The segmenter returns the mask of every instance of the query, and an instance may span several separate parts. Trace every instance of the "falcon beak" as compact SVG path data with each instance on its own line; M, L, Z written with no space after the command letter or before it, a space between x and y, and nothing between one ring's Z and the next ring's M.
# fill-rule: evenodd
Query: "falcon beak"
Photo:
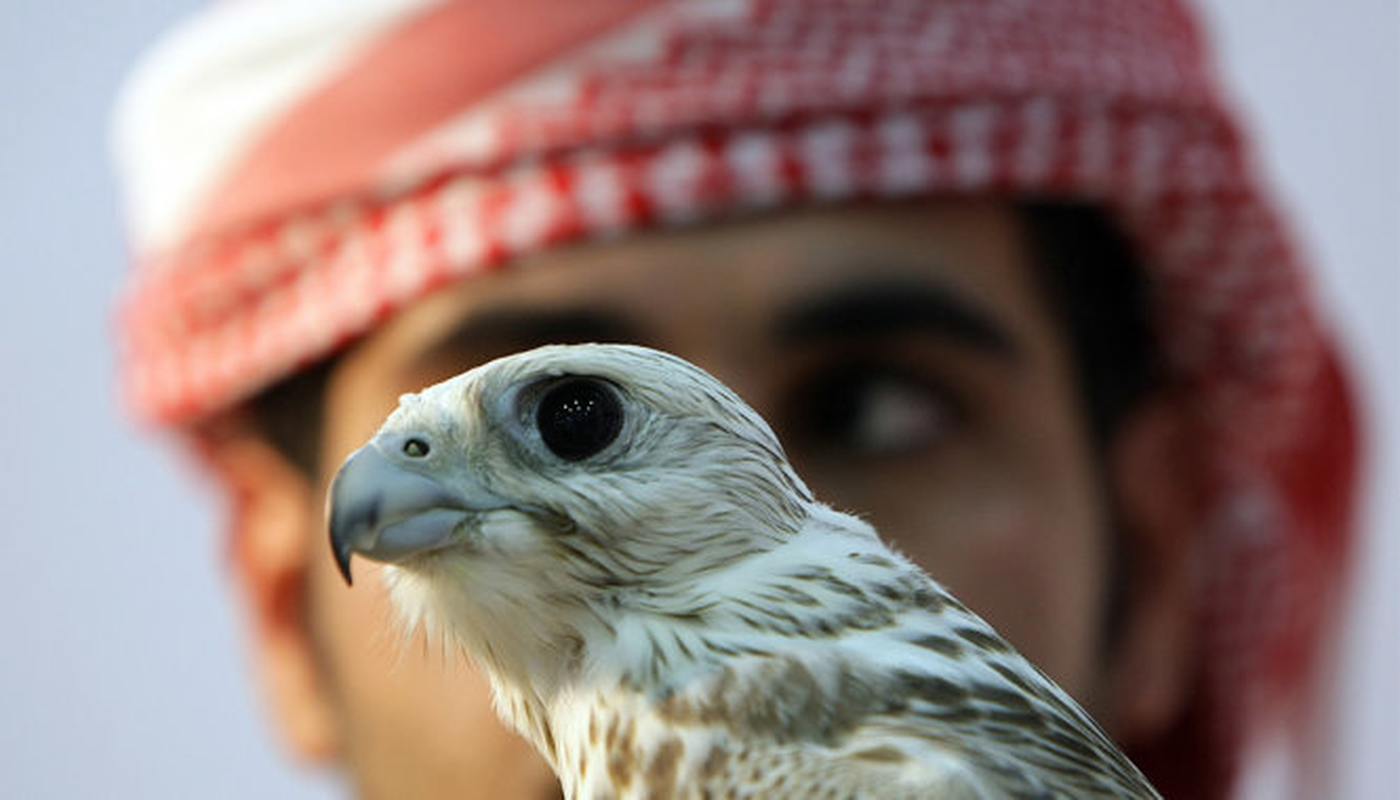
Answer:
M478 487L455 490L386 454L375 440L351 454L333 480L328 494L329 541L339 569L348 586L352 581L350 562L356 552L375 561L396 562L418 554L440 549L458 541L457 530L480 513L507 505Z

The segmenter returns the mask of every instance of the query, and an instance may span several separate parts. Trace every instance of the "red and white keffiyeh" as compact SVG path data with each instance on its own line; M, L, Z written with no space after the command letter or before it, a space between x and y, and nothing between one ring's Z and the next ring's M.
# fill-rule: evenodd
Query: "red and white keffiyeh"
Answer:
M297 0L220 2L176 31L141 66L120 103L116 148L126 187L137 269L121 315L125 389L139 416L174 427L213 415L352 340L424 293L558 243L727 217L769 208L860 198L999 194L1080 198L1103 204L1135 242L1155 284L1159 327L1176 381L1199 397L1199 435L1217 497L1205 548L1206 685L1198 708L1161 752L1136 754L1170 795L1220 797L1256 713L1296 686L1324 627L1346 548L1355 441L1347 394L1313 312L1296 253L1250 172L1238 131L1221 102L1197 28L1179 4L1154 0L632 0Z

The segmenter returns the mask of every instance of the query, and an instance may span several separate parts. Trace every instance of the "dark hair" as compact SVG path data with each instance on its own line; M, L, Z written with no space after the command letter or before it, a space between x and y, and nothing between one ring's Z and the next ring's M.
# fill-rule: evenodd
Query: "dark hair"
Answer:
M1018 211L1040 286L1050 309L1064 334L1075 364L1081 404L1093 442L1102 450L1117 431L1125 416L1160 385L1162 364L1152 321L1150 289L1146 274L1128 241L1108 216L1094 205L1057 201L1020 203Z
M1107 450L1128 415L1159 386L1164 371L1152 321L1150 286L1144 269L1121 232L1101 210L1090 205L1059 202L1036 202L1017 207L1042 290L1072 352L1081 407L1091 440L1111 532L1106 543L1109 564L1099 642L1107 650L1114 646L1123 632L1127 610L1127 591L1136 566L1124 530L1117 495L1108 484Z
M1154 388L1159 374L1157 350L1150 321L1147 280L1128 243L1104 213L1093 205L1060 201L1038 201L1018 204L1017 210L1047 303L1066 336L1076 368L1082 406L1092 438L1101 451L1125 415ZM319 463L327 384L338 358L332 356L270 387L249 401L246 407L255 425L285 457L310 477L316 475Z
M245 410L258 432L284 457L309 478L314 479L320 469L322 439L329 378L339 360L338 355L332 355L272 385L246 402Z

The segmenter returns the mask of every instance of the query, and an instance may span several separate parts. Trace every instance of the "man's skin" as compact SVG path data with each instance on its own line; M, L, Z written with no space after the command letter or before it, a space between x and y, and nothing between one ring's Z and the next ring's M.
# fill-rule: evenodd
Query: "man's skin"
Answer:
M328 549L323 514L325 489L340 461L374 432L400 396L500 355L553 341L626 340L663 348L697 363L731 386L773 424L800 473L825 503L861 514L1040 665L1127 745L1153 740L1181 711L1190 682L1189 532L1195 522L1177 410L1167 395L1151 398L1131 415L1102 454L1091 447L1068 349L1033 278L1033 266L1011 209L993 202L947 201L798 212L555 250L448 289L413 305L346 352L329 376L319 474L312 482L254 434L233 438L215 453L215 465L237 491L232 523L238 572L265 683L288 746L303 757L344 761L361 796L375 798L521 798L557 796L555 780L529 746L495 720L485 682L449 647L401 635L373 566L361 563L353 590L341 582ZM1114 569L1122 572L1121 623L1106 634Z

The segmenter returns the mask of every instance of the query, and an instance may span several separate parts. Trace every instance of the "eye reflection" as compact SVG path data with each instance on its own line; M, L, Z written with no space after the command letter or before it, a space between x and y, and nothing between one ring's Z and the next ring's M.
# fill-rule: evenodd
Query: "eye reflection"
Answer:
M791 394L784 417L794 445L815 451L873 457L904 454L934 445L948 436L955 421L954 408L947 395L935 382L910 370L888 365L864 363L845 363L829 367L801 382Z

